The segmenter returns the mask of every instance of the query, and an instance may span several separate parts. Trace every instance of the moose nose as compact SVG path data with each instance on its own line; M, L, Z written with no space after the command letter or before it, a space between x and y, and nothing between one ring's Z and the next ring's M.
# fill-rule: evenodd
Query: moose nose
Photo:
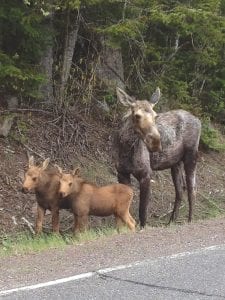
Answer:
M136 121L139 121L141 119L141 115L139 114L135 114L134 116Z
M65 197L65 193L64 192L60 192L59 194L61 198L64 198Z
M21 191L24 193L28 193L28 189L24 187L22 187Z

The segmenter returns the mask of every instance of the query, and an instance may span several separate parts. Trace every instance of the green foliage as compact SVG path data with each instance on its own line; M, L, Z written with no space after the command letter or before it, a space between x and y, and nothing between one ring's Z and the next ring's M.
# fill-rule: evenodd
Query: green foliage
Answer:
M168 106L173 108L178 107L196 111L201 115L203 112L213 116L223 109L225 100L224 92L224 54L225 26L224 5L223 1L213 1L209 0L199 1L146 1L136 0L126 6L119 6L114 15L116 21L100 24L98 30L106 35L111 44L117 47L121 47L126 75L129 79L129 84L134 93L142 94L149 97L157 84L161 87Z
M219 131L212 126L209 120L210 119L204 119L202 123L201 142L204 146L208 149L219 151L224 151L225 149L225 143L223 139L222 141L222 137Z
M225 0L198 0L194 1L182 0L142 0L124 1L112 0L108 1L98 0L53 0L39 1L27 0L21 1L3 0L0 9L0 85L2 93L13 93L28 97L36 98L40 96L39 87L45 79L40 73L39 61L53 34L55 38L53 75L55 87L60 84L61 63L64 51L66 35L74 25L74 21L80 16L79 29L71 75L74 79L74 85L68 85L67 92L80 96L81 102L85 97L92 99L92 94L99 92L95 90L96 76L93 72L101 53L103 36L106 44L121 50L123 58L125 81L132 93L137 96L149 98L156 86L160 86L163 94L162 108L176 108L180 107L194 112L201 117L206 115L213 119L224 110L225 104L225 41ZM54 33L49 30L46 19L51 13L54 17ZM105 97L103 92L102 100L108 103L113 107L113 99Z
M1 3L0 12L0 41L1 45L0 56L0 85L1 93L6 94L14 94L29 97L36 98L40 96L39 89L40 84L44 81L44 77L40 72L38 64L48 39L47 34L48 30L43 28L42 21L43 16L42 16L41 12L36 12L34 7L28 7L20 1L7 1L3 0Z

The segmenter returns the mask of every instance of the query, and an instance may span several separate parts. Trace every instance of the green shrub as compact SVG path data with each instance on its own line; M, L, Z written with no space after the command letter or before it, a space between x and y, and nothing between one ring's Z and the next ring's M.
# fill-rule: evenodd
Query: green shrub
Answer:
M222 135L219 130L213 127L208 118L206 118L206 119L202 121L201 143L206 149L209 149L219 151L224 151L225 149L225 144L223 141Z

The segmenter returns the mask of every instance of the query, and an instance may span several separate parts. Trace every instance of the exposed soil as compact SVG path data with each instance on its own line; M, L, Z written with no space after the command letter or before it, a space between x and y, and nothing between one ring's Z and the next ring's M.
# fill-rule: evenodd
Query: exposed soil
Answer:
M33 225L35 214L35 195L25 195L20 191L24 173L27 167L27 152L34 155L37 161L42 161L42 158L50 157L52 164L56 163L67 169L80 165L85 178L99 184L104 184L116 181L116 172L111 158L112 148L112 137L116 124L105 120L99 111L96 119L91 118L89 113L85 117L85 111L71 112L69 116L56 118L45 113L29 112L21 112L16 116L14 125L8 138L0 138L0 234L14 234L19 231L29 229L24 218ZM198 189L195 210L195 219L214 217L224 213L225 209L225 154L200 152L198 165L197 180ZM149 211L148 223L158 226L167 222L174 202L174 191L169 170L155 173L153 177L154 181L153 185L152 198ZM61 212L61 231L69 232L73 222L72 215L68 212ZM138 207L139 199L137 183L134 179L133 184L135 188L135 200L132 206L132 214L138 219ZM92 218L91 225L98 226L102 223L111 223L113 218ZM179 222L183 223L186 219L187 207L187 201L184 201L181 210L181 215ZM50 231L50 216L46 216L45 231Z

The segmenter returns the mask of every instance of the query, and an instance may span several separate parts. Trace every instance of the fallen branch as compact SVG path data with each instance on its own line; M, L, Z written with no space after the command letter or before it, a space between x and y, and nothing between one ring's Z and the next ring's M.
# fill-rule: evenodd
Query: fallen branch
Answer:
M16 217L14 216L12 216L12 218L14 225L18 225L17 220L16 222Z
M48 115L52 115L52 112L38 109L15 109L17 108L14 109L0 110L0 114L3 114L11 112L35 112L44 114Z
M165 217L173 212L173 209L170 210L163 214L157 217L160 219L164 218ZM183 205L178 209L180 210L185 206Z
M24 221L24 222L28 227L32 234L35 234L35 232L33 228L33 224L30 222L24 217L22 217L21 220Z
M46 158L31 148L27 145L21 142L20 142L24 147L25 148L29 151L33 153L39 157L44 160Z

